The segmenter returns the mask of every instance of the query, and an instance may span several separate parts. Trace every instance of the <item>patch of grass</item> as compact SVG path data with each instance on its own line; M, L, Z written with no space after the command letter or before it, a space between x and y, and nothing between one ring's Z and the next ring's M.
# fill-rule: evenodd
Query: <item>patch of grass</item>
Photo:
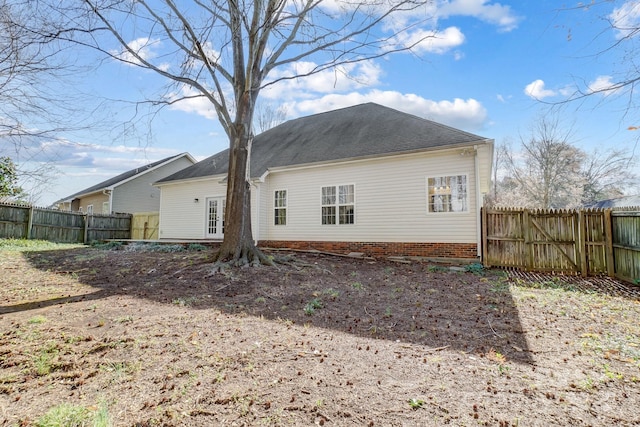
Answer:
M41 240L13 239L0 239L0 251L14 251L23 252L36 251L53 250L70 249L82 247L84 246L80 244L57 243Z
M28 322L30 324L41 324L46 322L47 320L45 316L40 315L36 315L29 319Z
M304 310L305 314L310 316L310 315L314 314L316 310L322 308L323 306L321 300L317 298L314 298L305 305Z
M410 409L416 410L424 406L425 401L420 399L414 398L412 398L408 400L409 406L412 408Z
M198 298L196 297L188 297L184 298L177 298L172 301L173 304L181 306L191 306L195 304L198 300Z
M106 407L102 406L98 411L92 411L82 406L77 406L66 403L63 403L50 409L34 423L36 427L86 427L90 426L97 427L107 427L111 425Z
M427 268L428 271L433 273L438 272L444 272L449 270L445 267L437 265L429 265Z
M339 297L340 293L339 291L332 288L324 289L322 293L332 299L335 299Z
M54 343L50 343L37 354L33 359L33 366L36 376L45 376L50 374L54 369L54 362L57 357L58 353L57 347Z
M363 284L359 282L353 282L351 285L351 287L357 290L363 290L364 288Z

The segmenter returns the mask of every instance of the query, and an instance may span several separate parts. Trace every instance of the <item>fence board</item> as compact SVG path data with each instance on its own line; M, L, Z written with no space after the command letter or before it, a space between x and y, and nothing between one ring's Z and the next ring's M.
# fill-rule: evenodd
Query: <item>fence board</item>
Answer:
M603 210L534 210L514 208L510 209L487 209L481 216L486 223L482 226L483 234L483 261L486 265L535 271L588 275L608 273L607 263L608 256L611 252L611 245L607 246L607 235L612 234L605 229L605 214Z
M159 221L159 212L143 212L133 214L131 229L131 239L137 240L158 239Z
M36 239L68 243L86 243L94 240L115 239L130 239L131 215L126 214L110 215L87 215L80 213L68 212L23 205L0 203L0 238L15 238Z
M614 211L611 218L612 226L612 234L614 257L614 263L615 277L624 280L636 283L640 280L640 207L635 211Z

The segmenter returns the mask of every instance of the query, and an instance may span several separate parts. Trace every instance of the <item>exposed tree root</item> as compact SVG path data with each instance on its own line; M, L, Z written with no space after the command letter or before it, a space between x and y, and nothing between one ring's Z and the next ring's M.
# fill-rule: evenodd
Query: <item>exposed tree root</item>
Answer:
M226 253L220 250L213 257L213 263L208 270L208 274L204 277L208 277L217 273L225 274L230 268L236 268L257 267L263 265L273 267L277 269L279 265L284 265L292 267L299 271L305 268L321 268L317 265L304 262L297 260L293 254L273 256L267 255L255 246L251 246L233 254ZM325 269L321 269L326 273L333 274L332 272Z

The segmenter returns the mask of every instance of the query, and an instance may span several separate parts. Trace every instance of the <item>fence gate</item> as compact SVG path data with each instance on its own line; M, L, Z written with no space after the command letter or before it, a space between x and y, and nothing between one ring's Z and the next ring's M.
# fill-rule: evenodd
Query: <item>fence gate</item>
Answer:
M539 210L517 209L483 209L482 220L483 242L483 263L487 266L508 267L528 270L568 274L595 275L603 273L613 275L613 257L611 249L611 210Z
M158 240L159 220L159 212L143 212L141 213L134 213L132 219L131 239L136 240Z

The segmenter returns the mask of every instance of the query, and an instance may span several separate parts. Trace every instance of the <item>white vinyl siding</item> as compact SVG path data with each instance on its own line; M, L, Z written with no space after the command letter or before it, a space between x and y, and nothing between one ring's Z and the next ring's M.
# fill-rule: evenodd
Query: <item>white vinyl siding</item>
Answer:
M226 199L226 185L221 182L226 176L219 176L200 180L179 182L161 185L160 216L160 224L159 239L206 239L208 229L206 221L208 212L207 199L214 198ZM262 193L260 187L251 185L251 204L252 210L251 217L254 236L258 234L261 227L267 228L263 221L259 221L259 217L263 218L268 216L264 207L267 203L259 203L257 195Z
M260 238L266 240L352 241L369 242L424 242L475 243L477 227L474 156L460 156L460 149L447 152L414 154L410 156L402 156L382 158L286 171L273 172L267 176L265 185L272 190L286 187L288 191L287 227L276 227L270 224L265 229L261 229ZM465 174L467 178L468 210L454 215L434 215L427 212L427 192L425 188L425 176L450 176L452 171ZM319 188L353 183L357 196L357 207L354 212L354 224L344 227L322 225L321 219L323 202ZM273 200L269 200L268 210L273 210Z
M321 166L269 172L264 183L252 183L252 228L256 240L384 242L416 242L477 243L477 230L476 185L474 155L461 155L461 150L451 150L444 152L422 153ZM220 183L224 176L214 178L162 185L160 224L160 238L193 239L205 239L206 197L225 197L227 187ZM430 214L427 210L426 177L439 177L453 175L467 175L467 211L450 214ZM342 185L354 185L354 200L353 223L346 226L322 226L322 187L338 187ZM286 189L286 226L275 226L275 191ZM200 203L193 203L196 197Z
M160 222L159 239L204 239L207 228L206 220L207 208L207 198L214 197L226 198L226 186L219 183L223 176L216 179L211 179L164 185L161 188L162 196L160 202Z

